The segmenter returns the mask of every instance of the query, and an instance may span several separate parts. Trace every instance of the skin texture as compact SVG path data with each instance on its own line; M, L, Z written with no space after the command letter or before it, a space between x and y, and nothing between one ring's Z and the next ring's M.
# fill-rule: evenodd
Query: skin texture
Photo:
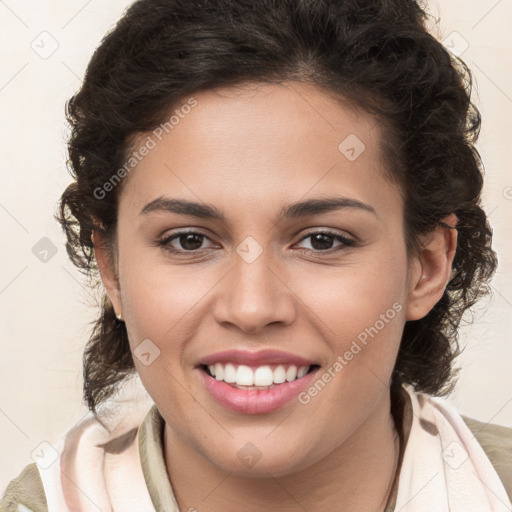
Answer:
M290 83L279 85L248 85L196 94L197 106L154 147L129 176L119 199L116 268L110 268L100 234L95 233L95 253L105 286L118 314L122 311L132 350L148 338L161 352L149 367L134 358L140 378L166 421L164 437L166 466L181 510L215 511L236 510L236 504L244 503L244 510L316 511L339 510L362 511L383 510L396 469L398 444L390 409L389 383L405 321L424 317L442 295L448 281L456 245L456 230L440 228L424 238L424 249L408 260L403 235L403 204L398 187L386 179L382 163L379 126L372 117L308 84ZM306 405L295 400L273 413L247 416L227 409L212 399L199 377L198 360L211 353L233 348L255 351L270 348L291 352L320 364L320 375L348 350L358 335L374 324L396 303L401 309L341 371ZM278 221L281 207L304 199L346 196L371 205L375 213L356 208L345 208L317 215ZM139 213L148 202L162 196L209 203L225 214L227 223L166 212ZM177 238L168 243L182 254L173 255L155 243L183 229L205 234L196 251L187 251ZM328 229L357 242L352 247L330 238L330 255L312 238L302 238ZM352 162L337 147L352 133L365 144L365 150ZM235 250L250 235L263 250L259 257L249 264ZM250 468L236 454L250 441L262 457ZM456 219L453 215L443 220L454 226Z

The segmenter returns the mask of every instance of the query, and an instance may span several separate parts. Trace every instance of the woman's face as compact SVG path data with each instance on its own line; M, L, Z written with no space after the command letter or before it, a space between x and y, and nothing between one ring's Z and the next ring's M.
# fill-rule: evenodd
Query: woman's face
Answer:
M148 149L129 176L121 194L118 213L118 264L121 305L138 373L166 422L168 438L182 442L221 469L242 473L284 475L306 467L342 446L388 404L390 379L405 321L408 317L412 281L404 244L403 205L399 189L384 178L379 127L369 115L334 100L310 85L295 84L248 86L196 94L167 127L141 136L137 142ZM246 383L256 374L259 384L269 378L286 382L265 390L240 389L219 379L219 373ZM313 371L293 382L294 366L311 366ZM159 242L184 231L197 235L176 237L159 246ZM206 366L216 364L217 379L206 373Z

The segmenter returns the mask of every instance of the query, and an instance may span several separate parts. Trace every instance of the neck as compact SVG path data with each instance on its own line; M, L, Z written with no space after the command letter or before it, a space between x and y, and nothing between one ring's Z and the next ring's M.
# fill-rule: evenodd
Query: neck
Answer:
M256 478L227 473L211 463L190 446L185 444L166 425L164 433L165 458L170 479L180 510L186 511L198 509L202 512L222 512L233 509L234 504L243 504L246 512L257 512L265 508L285 512L303 511L316 512L331 510L358 512L384 512L391 492L398 465L400 443L391 412L390 394L386 392L377 406L367 419L353 435L325 457L302 471L276 478L269 474L268 478Z

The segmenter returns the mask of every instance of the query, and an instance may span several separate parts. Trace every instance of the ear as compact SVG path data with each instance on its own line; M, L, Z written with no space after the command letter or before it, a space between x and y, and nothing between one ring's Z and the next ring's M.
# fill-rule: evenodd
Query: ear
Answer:
M122 306L120 294L120 288L118 274L116 266L115 255L110 253L106 240L104 232L99 229L94 229L92 233L92 237L94 256L100 271L102 281L108 295L114 307L116 315L122 314ZM97 226L101 223L95 223Z
M406 310L406 320L417 320L427 315L434 306L441 298L451 277L452 265L457 245L456 215L453 213L443 219L441 223L433 232L421 237L419 253L414 256L410 272L408 302ZM449 226L445 228L442 224Z

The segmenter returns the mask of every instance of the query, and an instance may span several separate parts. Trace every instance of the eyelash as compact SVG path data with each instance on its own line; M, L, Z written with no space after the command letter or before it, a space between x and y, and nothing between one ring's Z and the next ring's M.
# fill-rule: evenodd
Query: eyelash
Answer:
M323 250L307 249L300 249L301 251L322 254L330 254L342 250L346 250L349 248L355 247L358 243L353 239L349 238L332 231L325 230L308 233L296 243L299 243L306 239L318 234L327 235L344 244L340 247ZM201 249L190 251L174 249L170 246L170 242L183 236L188 234L199 235L205 238L209 238L206 234L196 231L181 231L156 242L157 246L161 247L166 251L173 254L195 254L201 251Z

